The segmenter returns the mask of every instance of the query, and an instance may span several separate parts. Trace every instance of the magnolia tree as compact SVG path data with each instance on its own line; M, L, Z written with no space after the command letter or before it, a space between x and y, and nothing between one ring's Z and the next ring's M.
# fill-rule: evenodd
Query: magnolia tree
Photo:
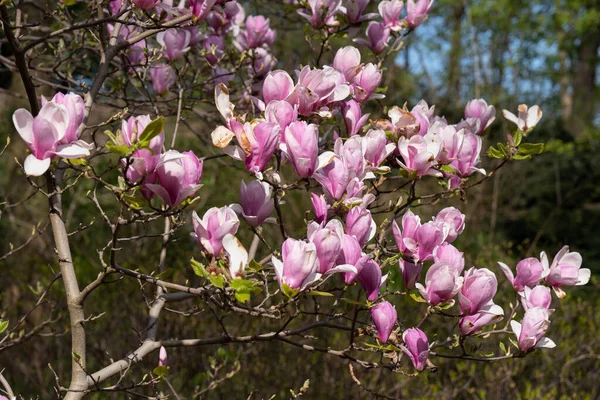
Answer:
M433 1L304 0L270 4L268 11L282 19L305 18L304 36L314 50L295 71L282 70L272 48L278 37L267 15L250 15L242 2L218 0L161 1L155 0L64 0L56 2L4 0L0 4L3 33L13 55L0 60L21 77L30 107L16 110L11 121L30 151L17 158L30 185L49 199L49 215L60 273L56 278L64 287L68 310L72 368L69 382L56 380L56 394L67 399L79 399L96 390L125 391L168 384L170 347L277 341L328 357L339 357L358 368L390 370L405 375L435 371L436 357L486 361L519 357L556 344L546 336L554 313L551 292L562 299L565 287L588 283L590 270L581 268L582 257L565 246L553 257L526 258L515 265L466 266L464 253L452 243L467 230L461 209L436 205L452 197L465 199L469 191L506 164L541 153L544 145L528 141L543 112L538 106L520 105L516 114L504 109L503 117L514 124L504 142L484 150L483 139L496 117L496 109L481 98L468 101L461 121L449 121L423 100L413 106L386 104L382 82L386 65L403 46L403 40L422 24L432 10ZM101 295L105 283L116 285L148 284L154 288L139 346L97 370L90 369L90 345L99 339L85 332L96 316L86 315L85 300ZM95 188L86 195L111 233L109 242L97 252L102 267L92 281L83 280L71 255L72 233L66 232L62 195L89 180ZM184 301L196 302L214 313L187 313L188 318L217 318L223 332L215 337L174 337L174 332L161 331L161 312ZM220 190L239 194L239 203L205 209L195 200L203 198L203 165L218 162L244 177L240 187L219 181ZM121 260L131 244L150 236L163 237L155 265L125 266ZM22 320L0 322L0 351L22 342ZM209 126L192 151L176 145L181 124ZM184 257L195 279L171 280L161 275L174 257ZM224 317L237 314L277 325L277 329L243 333L245 328ZM169 254L174 232L190 232L189 254ZM344 342L320 348L313 333L316 329L345 334ZM163 220L165 230L128 237L128 226ZM466 345L498 337L503 341L498 352L485 354ZM499 280L508 279L515 300L505 305L495 301ZM285 199L293 193L313 206L303 214L288 208ZM157 366L142 376L132 376L131 365L150 358ZM111 108L109 119L91 125L91 117L100 103ZM394 305L402 295L412 301L412 311L399 316ZM420 217L418 205L435 204L438 212L430 221ZM0 375L5 396L16 396L9 383L19 377ZM290 222L307 215L306 229L292 229ZM402 281L401 290L392 289L386 280L392 274ZM448 335L437 330L447 320L453 325ZM78 235L94 235L81 220ZM25 333L26 339L43 331L43 325ZM108 191L111 197L96 196L100 188ZM251 231L247 244L240 232ZM330 65L322 65L322 59L334 59ZM119 213L104 211L112 205Z

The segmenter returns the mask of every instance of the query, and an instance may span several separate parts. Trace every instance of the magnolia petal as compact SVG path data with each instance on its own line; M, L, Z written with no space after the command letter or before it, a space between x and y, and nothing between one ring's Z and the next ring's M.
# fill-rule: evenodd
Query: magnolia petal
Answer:
M14 112L13 117L13 122L15 127L17 131L21 137L28 145L32 145L34 139L33 128L33 117L29 111L25 109L19 109Z
M230 265L229 269L231 277L233 278L237 277L245 268L248 264L248 253L244 247L240 242L234 235L230 234L226 234L223 238L222 243L223 247L229 256L229 261Z
M218 126L211 134L211 139L214 146L220 148L225 148L231 141L236 134L224 126Z
M514 281L514 275L511 269L505 264L501 262L498 262L498 264L507 278L511 284L512 285Z
M50 168L51 158L46 158L42 160L38 159L33 155L29 155L24 162L24 169L27 176L41 176Z
M579 270L579 274L577 282L575 285L578 286L587 284L589 282L591 275L591 270L586 268L583 268Z
M520 323L517 321L512 320L511 322L510 320L510 325L513 332L516 336L518 341L521 333L521 327L522 329L521 323Z
M542 337L539 341L535 346L537 348L555 348L556 346L555 342L550 339L546 337Z
M90 155L90 151L87 148L83 147L76 143L71 143L73 144L59 146L54 154L57 156L68 159L75 159L85 157Z

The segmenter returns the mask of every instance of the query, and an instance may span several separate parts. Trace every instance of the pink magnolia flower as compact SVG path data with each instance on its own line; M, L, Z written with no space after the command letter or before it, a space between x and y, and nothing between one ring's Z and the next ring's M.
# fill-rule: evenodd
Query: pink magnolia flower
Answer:
M310 284L320 278L318 270L319 267L315 245L313 243L309 243L299 240L289 238L284 241L282 248L282 261L274 256L272 258L272 262L274 266L277 278L281 286L285 283L289 288L303 290Z
M358 273L356 277L365 293L368 301L374 301L377 297L381 288L387 279L387 274L383 276L379 265L373 260L368 260L357 267Z
M442 174L433 168L438 164L437 158L441 149L441 141L436 135L430 135L430 140L424 137L416 135L410 138L400 137L398 144L398 149L403 161L397 160L402 168L411 173L418 178L425 175L442 176Z
M365 46L369 48L373 53L378 54L382 53L387 46L390 38L390 28L383 22L371 21L368 26L366 30L367 39L361 38L354 39L354 42Z
M344 234L343 227L340 221L335 219L330 221L323 227L316 222L312 222L308 227L308 231L307 235L310 242L314 244L316 249L319 266L319 271L322 275L336 266L338 258L342 250L344 238Z
M399 268L402 275L405 286L409 289L414 288L416 282L420 277L422 269L422 263L414 263L401 259L399 262Z
M465 215L460 212L459 210L454 207L446 207L439 212L436 216L434 220L435 223L443 225L448 228L448 233L445 240L448 244L449 243L453 242L463 231L465 227Z
M364 156L365 160L369 162L370 165L376 168L380 166L395 149L396 147L394 144L389 142L384 131L380 130L369 130L363 139Z
M413 29L417 27L424 22L427 17L430 10L433 4L434 0L416 0L407 0L407 13L406 20L410 27Z
M467 335L475 333L479 331L484 327L498 322L503 319L504 313L503 309L497 305L491 303L489 307L485 307L474 314L462 317L459 320L459 329L463 335Z
M322 187L325 194L330 201L336 201L341 200L346 191L346 189L351 180L350 172L342 159L338 156L334 156L330 163L315 172L314 177Z
M115 15L119 13L124 7L126 2L126 0L110 0L109 2L109 6L112 14Z
M403 1L399 0L387 0L379 2L378 9L379 13L383 19L384 25L394 31L400 31L403 27L400 18L404 5Z
M203 43L203 48L206 52L205 57L207 61L210 65L215 65L223 58L225 49L225 39L223 36L215 35L211 35L205 39Z
M435 129L439 129L436 134L442 140L442 149L438 158L441 164L446 165L450 164L459 157L465 137L464 130L462 129L457 130L455 126L450 125L446 126L441 126L436 124L431 128Z
M238 47L244 50L257 48L265 45L270 46L273 44L276 34L274 30L270 28L270 20L261 15L249 16L246 18L245 29L241 30L237 38Z
M535 105L530 108L525 104L518 105L518 116L516 116L512 113L507 110L503 110L503 114L506 119L516 124L517 126L522 132L527 133L535 127L542 117L543 113L539 106Z
M366 8L370 1L371 0L347 0L345 3L346 11L346 15L350 24L357 24L361 22L369 19L377 15L375 14L363 14Z
M397 320L397 313L395 307L387 301L383 301L370 308L371 317L376 327L378 334L378 339L383 343L387 342Z
M216 257L220 256L223 245L223 238L228 234L235 235L239 227L239 220L234 210L227 206L219 208L215 207L208 209L201 220L195 211L192 213L192 220L194 231L191 235L198 243L202 245L206 252Z
M457 270L454 266L443 262L439 262L432 265L427 272L425 280L426 285L425 287L419 283L414 284L427 302L433 306L450 301L459 291L463 283L463 277L460 277Z
M147 10L153 8L158 2L158 0L132 0L135 5L142 9L146 9Z
M49 168L52 159L58 157L73 159L89 156L93 146L80 140L76 140L76 135L71 142L65 143L65 137L70 131L70 119L69 110L63 105L54 101L49 101L43 105L38 115L34 118L29 111L22 109L16 110L13 115L13 123L18 133L26 143L32 154L25 159L24 166L25 173L29 176L39 176L44 174Z
M360 69L361 63L361 57L360 53L358 49L352 46L347 46L339 49L336 53L333 63L333 68L339 72L343 74L347 82L350 82L358 73Z
M274 208L274 200L272 197L272 188L268 183L255 180L246 185L242 180L240 187L240 204L234 204L230 207L247 222L251 227L257 227L261 225L268 219Z
M163 56L170 61L174 61L179 59L190 50L190 42L191 36L189 31L181 29L169 29L158 33L156 39L159 44L164 48Z
M323 225L327 220L328 208L327 204L323 195L320 196L314 193L311 193L311 200L312 204L315 214L315 220L318 224Z
M538 285L533 288L525 287L523 291L518 294L521 296L521 303L526 311L532 308L539 307L549 309L551 304L551 293L550 288L542 285Z
M168 91L171 86L176 82L177 76L174 69L170 66L166 64L159 64L151 69L150 73L154 91L158 94L163 94Z
M52 98L51 102L58 104L62 104L67 110L69 121L65 134L59 144L64 145L77 141L80 127L83 122L85 111L85 105L82 97L74 93L63 94L59 92ZM42 96L42 106L49 102Z
M367 121L369 116L369 114L362 115L362 112L359 103L353 100L349 100L341 104L341 112L345 122L346 130L348 136L352 136L358 134Z
M459 299L461 314L466 315L472 315L478 312L486 306L490 304L497 291L497 282L495 274L486 268L477 269L472 267L465 273L463 285L459 293Z
M168 364L168 355L166 350L165 347L161 346L159 353L159 359L158 366L167 366Z
M585 268L581 268L582 258L580 254L576 252L570 252L568 246L564 246L555 256L546 277L546 282L551 286L552 286L559 298L565 297L565 293L560 288L563 286L576 286L588 284L591 274L590 269Z
M189 0L190 5L190 9L193 15L199 20L205 19L207 15L218 0Z
M282 146L287 157L291 162L297 174L301 178L308 178L312 176L317 168L318 158L318 127L314 124L308 124L303 121L297 121L291 123L285 130L284 139L285 137L285 145Z
M361 103L371 99L382 98L385 96L377 94L375 92L381 82L382 76L382 72L375 64L369 63L362 66L352 81L352 87L353 97L357 102Z
M154 172L159 162L164 141L164 131L158 135L151 139L149 145L149 149L137 149L131 156L129 160L123 159L120 161L127 167L126 174L127 180L131 183L137 183L146 178L145 183L155 183L156 178ZM136 143L148 124L152 121L148 114L143 116L131 117L127 120L122 121L120 133L124 144L130 148ZM143 195L149 199L153 197L153 192L148 189L144 185L142 189Z
M282 70L277 70L269 73L265 78L262 89L262 94L264 102L268 104L275 100L284 100L291 94L294 89L294 82L287 72Z
M488 105L484 99L473 99L467 103L464 113L465 120L475 122L477 129L475 133L481 134L494 122L496 115L496 111L493 105Z
M351 209L346 216L346 233L355 237L361 246L363 246L374 237L377 229L377 226L370 212L366 207L358 206Z
M463 177L467 177L471 175L475 172L485 174L485 170L476 167L480 160L480 154L482 146L482 142L481 137L477 136L478 135L467 133L464 137L463 143L459 151L456 155L455 159L450 165L457 171L459 176Z
M266 106L265 113L265 117L268 122L275 124L279 126L281 132L285 132L286 128L293 122L297 121L298 117L298 113L296 109L289 103L285 101L281 100L273 100ZM281 138L281 142L285 142L285 133Z
M185 152L181 153L174 150L170 150L161 155L159 162L156 168L156 176L159 183L155 184L144 184L148 189L158 196L168 205L172 207L179 205L184 200L193 195L202 185L199 184L202 173L203 164L192 151Z
M417 328L411 328L404 331L403 336L404 345L400 347L403 351L410 359L415 369L421 371L425 368L429 353L429 343L426 334L421 330Z
M132 66L137 66L144 63L146 59L145 48L147 48L147 44L146 40L142 40L137 42L128 48L126 55L129 62ZM135 27L130 27L127 25L122 25L117 38L120 43L122 43L127 40L142 32L139 28ZM109 35L113 34L114 25L108 23L107 27Z
M307 116L315 112L322 106L328 104L344 100L350 95L350 88L345 82L344 76L333 68L327 66L321 69L312 69L306 65L301 71L298 78L298 82L291 94L286 99L290 104L297 105L299 114Z
M299 15L308 20L313 27L319 29L326 25L329 26L334 26L339 23L335 20L335 16L342 8L341 6L342 0L308 0L307 2L311 10L302 9L297 11Z
M392 222L393 234L399 251L403 252L414 253L416 250L416 234L418 229L421 225L420 217L414 214L412 211L408 210L404 215L402 219L402 231L395 220Z
M463 272L465 262L464 257L464 253L459 251L456 247L448 243L443 243L434 250L433 254L433 258L434 262L444 262L456 267L459 272L459 274Z
M527 310L524 315L522 323L515 321L511 321L511 327L517 338L519 349L523 351L529 351L535 348L553 348L557 345L550 339L543 336L549 327L550 323L549 318L550 312L548 309L540 307L535 307Z
M517 292L522 292L525 286L534 287L544 278L548 275L549 271L548 266L548 261L545 252L542 252L540 257L541 261L532 257L522 260L516 265L517 273L514 277L512 270L505 264L499 261L498 263L504 273Z
M255 77L263 77L268 73L276 66L277 62L276 58L270 53L270 51L264 48L256 48L251 52L254 59L253 64L249 68L250 74Z
M273 154L279 142L280 132L279 126L266 122L261 122L253 126L252 124L247 122L243 125L243 129L236 133L240 148L232 150L232 156L237 159L244 161L247 169L253 172L262 172Z

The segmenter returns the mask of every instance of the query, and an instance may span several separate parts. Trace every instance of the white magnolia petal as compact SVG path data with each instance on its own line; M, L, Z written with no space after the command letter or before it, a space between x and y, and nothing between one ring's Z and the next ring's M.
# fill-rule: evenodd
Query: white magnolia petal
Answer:
M34 155L29 155L24 162L24 168L26 175L31 176L41 176L50 168L51 158L47 158L42 160L37 159Z

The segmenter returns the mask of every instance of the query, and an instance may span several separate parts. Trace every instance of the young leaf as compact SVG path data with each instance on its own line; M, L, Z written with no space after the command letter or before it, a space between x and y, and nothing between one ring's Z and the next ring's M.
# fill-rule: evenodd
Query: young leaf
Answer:
M127 146L123 145L116 145L112 143L108 142L106 144L107 149L112 153L125 157L131 154L131 150L132 149Z
M522 155L526 155L541 154L544 150L544 144L542 143L524 143L519 146L519 153Z
M257 272L258 272L264 269L264 267L253 259L252 259L249 264L249 268L254 271Z
M518 147L521 143L523 137L523 133L520 129L516 129L518 130L514 133L513 138L514 145Z
M169 374L169 370L168 366L159 366L155 368L154 367L153 374L159 378L161 378Z
M426 302L420 295L415 293L411 293L410 296L414 301L421 303L426 303Z
M487 153L490 158L501 159L505 158L503 154L497 149L495 147L491 146L488 150L488 152Z
M295 296L299 291L298 289L294 289L290 288L287 284L283 283L282 284L282 292L289 298L291 298Z
M328 292L325 292L313 290L307 293L309 295L318 296L329 297L333 297L334 295Z
M5 320L0 320L0 334L1 334L5 331L8 326L9 322L8 320L4 321Z
M217 287L223 290L224 286L225 279L223 275L218 275L216 276L209 276L208 278L211 283L212 284L216 287Z
M139 137L140 144L144 147L149 145L150 140L159 135L164 129L164 118L161 116L156 119L150 122Z
M196 275L202 277L207 278L208 274L204 266L204 265L192 258L191 261L191 265L193 270Z

